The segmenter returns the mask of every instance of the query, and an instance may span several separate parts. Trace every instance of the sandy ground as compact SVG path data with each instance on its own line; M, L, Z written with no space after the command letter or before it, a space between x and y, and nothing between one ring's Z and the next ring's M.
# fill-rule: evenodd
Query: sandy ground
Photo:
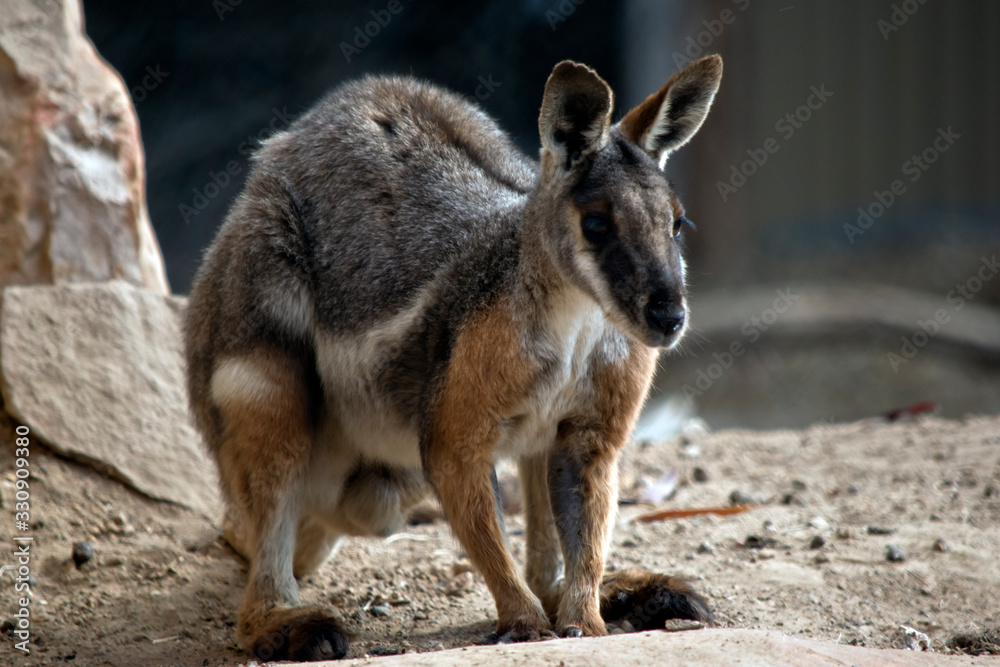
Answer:
M888 424L883 419L778 432L727 431L632 447L622 478L626 491L675 468L681 481L665 507L728 505L735 490L762 504L745 514L643 523L631 521L649 507L622 505L609 564L611 568L638 566L691 578L711 602L721 626L777 630L794 636L872 647L892 647L899 624L927 633L935 650L948 654L972 638L988 650L1000 618L1000 417L976 417L954 422L923 416L913 422ZM234 644L235 613L245 579L245 566L220 539L218 526L182 508L151 501L86 467L54 457L32 441L32 527L32 548L31 655L16 650L8 622L0 646L0 664L169 665L231 665L250 660ZM351 539L335 560L301 584L303 600L336 606L355 635L349 657L428 651L473 644L490 632L495 619L492 599L442 522L411 527L388 541ZM0 494L3 506L0 539L12 545L14 488L12 432L7 424L0 433ZM13 556L4 548L0 622L14 619ZM507 518L515 556L523 559L522 517L514 513ZM90 541L95 556L77 569L71 557L74 542ZM900 563L887 561L888 545L897 545L906 556Z

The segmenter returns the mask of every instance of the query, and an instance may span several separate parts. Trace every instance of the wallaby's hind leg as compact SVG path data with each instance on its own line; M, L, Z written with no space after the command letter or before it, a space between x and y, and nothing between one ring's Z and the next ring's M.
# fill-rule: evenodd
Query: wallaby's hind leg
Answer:
M302 361L287 354L268 350L219 360L212 376L211 396L222 413L225 435L217 455L230 506L229 519L246 523L226 531L241 538L241 547L251 551L248 581L239 616L238 631L241 643L261 659L317 660L344 657L348 645L340 626L327 609L299 607L298 589L292 572L303 482L313 445L315 415L310 412L315 397L309 395L308 371Z
M317 570L335 554L343 540L343 535L333 529L320 519L312 516L303 516L299 521L295 544L295 550L293 560L293 573L296 578L306 575Z
M547 454L523 458L519 464L519 472L524 500L524 508L526 523L526 557L525 578L531 589L539 599L550 619L555 621L560 599L560 591L564 570L559 538L552 512L547 474L548 470Z

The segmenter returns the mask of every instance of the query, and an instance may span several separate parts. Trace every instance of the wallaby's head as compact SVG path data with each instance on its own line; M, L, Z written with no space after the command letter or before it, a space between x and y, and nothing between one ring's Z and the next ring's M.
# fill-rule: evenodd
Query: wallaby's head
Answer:
M613 92L591 68L566 60L555 67L546 84L539 121L541 140L541 175L535 195L535 224L542 224L545 249L563 275L593 297L612 320L632 336L652 346L670 346L679 340L686 326L686 291L678 235L687 221L663 171L668 155L691 139L703 123L720 84L723 61L717 55L700 59L675 75L660 89L612 126Z

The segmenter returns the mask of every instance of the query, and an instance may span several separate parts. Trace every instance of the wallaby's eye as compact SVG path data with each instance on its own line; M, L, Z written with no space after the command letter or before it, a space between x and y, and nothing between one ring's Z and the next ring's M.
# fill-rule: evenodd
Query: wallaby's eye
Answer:
M589 213L583 216L581 224L582 231L584 236L587 241L593 244L601 244L610 238L614 231L614 226L609 217L599 213Z
M675 236L679 234L687 227L693 230L696 229L695 224L685 217L686 216L681 215L676 218L674 222L673 231Z

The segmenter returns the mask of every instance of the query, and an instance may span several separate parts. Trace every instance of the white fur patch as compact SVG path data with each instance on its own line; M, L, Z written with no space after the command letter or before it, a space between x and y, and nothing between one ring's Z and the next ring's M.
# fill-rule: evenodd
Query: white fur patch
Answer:
M314 336L318 367L325 389L334 408L339 427L360 453L368 459L402 467L420 468L419 438L416 424L407 422L382 395L377 375L390 355L397 350L427 309L437 292L437 283L433 281L417 295L411 306L358 336L334 336L318 330Z
M249 359L233 357L220 360L217 364L211 380L211 394L214 401L220 405L236 403L257 403L269 400L279 389L260 366Z
M558 424L565 416L585 410L593 399L592 380L589 376L593 353L607 336L609 325L599 305L583 292L574 289L555 302L544 326L545 334L537 344L540 354L556 362L550 374L535 386L515 411L518 418L505 425L494 452L497 458L516 457L540 453L548 450L555 439Z

